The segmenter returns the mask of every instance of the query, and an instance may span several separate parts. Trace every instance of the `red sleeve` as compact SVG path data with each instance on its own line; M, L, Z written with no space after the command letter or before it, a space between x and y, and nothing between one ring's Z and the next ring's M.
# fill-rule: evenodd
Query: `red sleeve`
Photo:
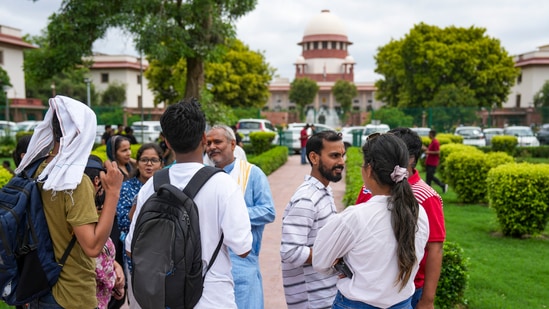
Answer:
M372 196L371 192L367 189L366 189L364 185L362 187L355 203L355 205L368 201Z
M438 196L433 196L425 200L421 204L425 210L428 217L429 225L429 237L428 242L443 242L446 236L444 218L442 201Z

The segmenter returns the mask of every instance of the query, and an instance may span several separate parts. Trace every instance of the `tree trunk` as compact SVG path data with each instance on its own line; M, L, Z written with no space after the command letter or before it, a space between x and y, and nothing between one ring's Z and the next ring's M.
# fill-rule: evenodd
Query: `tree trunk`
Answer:
M187 58L187 77L185 93L184 98L195 98L200 99L200 91L204 84L204 63L202 58Z

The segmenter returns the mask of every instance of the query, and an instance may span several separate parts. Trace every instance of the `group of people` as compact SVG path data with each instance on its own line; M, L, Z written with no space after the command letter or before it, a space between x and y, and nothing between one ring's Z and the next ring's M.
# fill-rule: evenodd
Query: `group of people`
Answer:
M77 241L51 293L32 302L29 308L118 308L128 300L130 308L139 308L131 288L131 247L136 221L145 202L154 193L153 180L155 171L170 167L169 182L182 190L196 172L207 163L225 171L214 175L194 197L199 213L203 263L208 265L221 235L224 236L220 252L204 279L203 294L195 308L264 308L262 279L259 267L259 257L264 227L275 220L275 208L268 180L262 170L239 156L237 137L231 127L217 124L207 131L204 114L197 99L187 99L167 107L161 118L163 148L157 143L142 144L133 160L129 138L122 135L112 135L105 140L108 161L90 155L94 139L95 113L84 104L63 95L50 99L45 121L36 128L16 172L20 172L37 158L46 158L37 172L46 216L58 260L74 234ZM280 252L287 308L413 308L432 308L442 260L442 243L445 237L441 197L419 178L415 165L421 153L421 140L410 129L396 129L388 134L370 136L362 148L363 156L362 177L370 195L365 202L349 207L338 215L329 183L341 181L345 163L345 148L340 134L330 131L308 134L303 151L311 170L284 210ZM173 161L165 161L164 147L173 154Z

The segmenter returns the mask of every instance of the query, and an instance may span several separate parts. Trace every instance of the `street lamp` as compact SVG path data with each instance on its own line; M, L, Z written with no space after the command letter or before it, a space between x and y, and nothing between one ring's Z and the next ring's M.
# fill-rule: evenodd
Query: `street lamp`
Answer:
M52 97L55 97L56 95L56 87L55 82L52 82L51 86L52 92Z
M5 119L7 123L6 125L7 131L7 136L10 136L10 127L9 123L10 119L9 105L9 101L7 93L8 91L11 87L8 85L3 85L2 87L5 97L6 104L5 111Z
M86 83L87 89L87 103L88 107L91 107L90 91L90 87L91 79L87 78L85 78L84 81Z

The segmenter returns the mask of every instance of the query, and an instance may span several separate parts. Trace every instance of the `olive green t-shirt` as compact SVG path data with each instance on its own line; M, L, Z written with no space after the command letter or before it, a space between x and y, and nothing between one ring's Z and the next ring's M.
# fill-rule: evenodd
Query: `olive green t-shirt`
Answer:
M73 190L61 191L41 190L45 214L53 244L56 260L60 260L68 245L73 235L73 226L78 226L99 222L94 197L94 188L88 176L83 174L81 183ZM97 308L96 287L95 258L88 257L84 252L77 241L65 263L58 280L53 289L53 295L57 303L64 308ZM36 175L40 175L48 163L44 162L39 167ZM43 184L39 184L40 190Z

